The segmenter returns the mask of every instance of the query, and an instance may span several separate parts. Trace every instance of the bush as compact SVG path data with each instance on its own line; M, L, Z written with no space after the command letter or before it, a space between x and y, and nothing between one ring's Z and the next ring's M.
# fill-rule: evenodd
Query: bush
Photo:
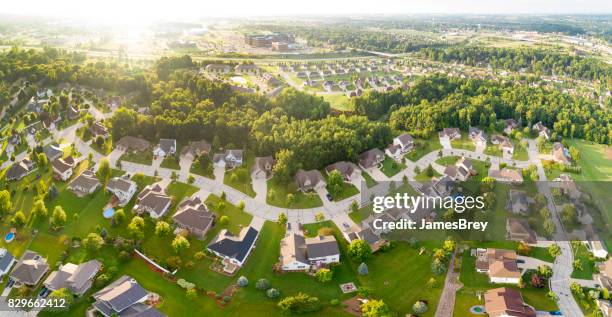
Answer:
M264 278L261 278L256 282L255 287L260 290L266 290L270 288L270 284L268 280Z
M241 287L245 287L247 286L249 282L248 279L244 276L240 276L237 281L237 285Z
M272 298L276 298L280 296L280 292L278 290L274 288L271 288L266 291L266 293L267 297Z
M367 265L363 262L358 266L358 273L363 276L364 275L368 275L369 272L368 269Z
M297 314L305 313L317 311L321 309L321 305L319 299L304 293L297 293L296 295L283 298L278 304L278 306L282 311L286 313Z
M428 309L428 307L426 303L422 301L416 301L412 308L414 312L418 314L422 314L426 312Z
M335 306L339 305L340 301L337 299L333 299L330 301L330 305Z

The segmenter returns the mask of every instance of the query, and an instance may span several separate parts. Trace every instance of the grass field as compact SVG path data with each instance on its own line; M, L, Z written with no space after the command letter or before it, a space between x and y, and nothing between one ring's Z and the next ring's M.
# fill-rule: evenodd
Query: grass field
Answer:
M585 245L581 243L576 250L572 245L572 250L574 253L574 260L579 260L582 265L582 270L574 269L571 276L572 278L585 279L589 280L593 278L594 268L594 263L591 257L591 253L587 249Z
M178 157L171 156L167 156L169 157L164 158L160 165L160 167L165 168L176 170L180 170L180 166L179 164Z
M339 111L346 112L350 112L354 111L354 105L350 101L348 97L343 93L339 93L335 94L325 94L321 95L325 101L329 102L332 109Z
M415 162L422 157L427 154L433 151L440 150L442 147L439 141L439 138L437 134L435 134L428 139L414 139L414 143L415 147L412 151L404 156L411 161Z
M248 155L242 165L231 170L226 171L223 182L224 184L232 187L238 190L251 197L255 197L256 194L252 187L252 181L250 173L251 167L254 163L254 158L252 155Z
M391 158L385 155L385 159L382 163L381 171L388 177L391 177L395 175L401 171L405 168L406 168L406 165L397 162Z
M462 135L462 137L451 141L451 146L455 149L462 149L470 151L474 151L475 150L475 146L472 140L466 135Z
M268 194L266 198L266 202L271 205L274 206L286 208L294 208L298 209L305 208L311 208L323 206L323 203L317 193L315 192L304 193L298 190L296 185L292 182L285 184L280 183L276 178L273 177L267 181L268 190ZM294 197L294 201L291 206L287 205L287 195L292 193Z
M126 161L147 165L151 165L153 160L153 156L151 152L151 151L138 152L136 151L125 152L119 159L121 161Z

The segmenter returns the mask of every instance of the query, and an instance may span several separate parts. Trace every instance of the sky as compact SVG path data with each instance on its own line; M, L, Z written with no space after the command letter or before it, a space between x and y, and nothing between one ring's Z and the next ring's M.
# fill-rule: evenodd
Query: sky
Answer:
M10 0L0 5L0 14L81 18L99 21L114 22L140 22L183 19L188 20L203 17L233 17L299 15L345 15L380 14L414 14L433 13L456 14L547 14L612 13L612 0L394 0L245 0L98 0Z

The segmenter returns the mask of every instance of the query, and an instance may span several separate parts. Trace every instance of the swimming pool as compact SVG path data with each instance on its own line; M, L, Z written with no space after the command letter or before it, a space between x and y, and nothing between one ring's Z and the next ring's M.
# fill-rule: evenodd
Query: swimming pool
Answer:
M115 212L114 208L111 207L104 210L103 213L104 218L108 218L106 219L112 218Z
M15 235L13 232L9 232L5 237L5 241L8 243L9 243L14 239Z

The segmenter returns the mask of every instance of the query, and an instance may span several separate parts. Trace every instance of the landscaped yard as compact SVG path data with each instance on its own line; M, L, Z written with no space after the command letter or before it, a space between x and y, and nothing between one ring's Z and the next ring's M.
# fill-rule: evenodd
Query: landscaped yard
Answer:
M592 256L584 244L580 243L577 249L572 246L572 250L574 253L574 260L579 260L582 266L582 270L574 269L571 276L572 278L583 279L589 280L593 278L594 268L594 262L591 258Z
M363 177L366 183L366 187L369 188L370 188L376 185L378 183L365 171L362 172L362 177Z
M406 165L397 162L391 158L385 155L385 159L382 164L381 170L387 177L391 177L398 173L407 167L406 166Z
M254 163L254 157L251 155L249 155L242 165L231 170L226 171L224 178L224 184L232 187L238 190L251 197L255 197L256 194L252 186L252 181L250 173L251 167Z
M455 149L462 149L470 151L474 151L475 150L475 146L472 140L466 135L462 135L461 138L457 139L451 141L451 146Z
M455 164L460 158L459 156L446 156L438 159L434 162L443 166L447 166Z
M352 184L344 182L343 181L342 186L342 187L339 193L334 196L335 195L332 195L333 201L341 201L345 199L353 196L359 194L359 189Z
M153 160L153 155L151 151L137 152L139 151L130 151L125 153L118 159L121 161L126 161L147 165L151 165Z
M292 182L288 184L282 184L274 176L271 179L267 181L268 191L266 201L269 205L286 208L294 208L298 209L319 207L323 206L323 203L316 192L312 192L304 193L298 190L296 185ZM287 194L293 194L293 203L289 206L287 203Z
M436 151L442 149L442 147L439 141L439 138L437 134L436 134L427 139L414 139L414 149L404 156L411 161L415 162L425 155L433 151Z
M166 156L168 157L164 158L160 165L160 167L165 168L176 170L180 170L179 159L177 156Z
M347 96L343 93L339 93L335 94L326 94L322 95L324 100L330 103L331 108L340 111L354 111L354 106L350 101Z

